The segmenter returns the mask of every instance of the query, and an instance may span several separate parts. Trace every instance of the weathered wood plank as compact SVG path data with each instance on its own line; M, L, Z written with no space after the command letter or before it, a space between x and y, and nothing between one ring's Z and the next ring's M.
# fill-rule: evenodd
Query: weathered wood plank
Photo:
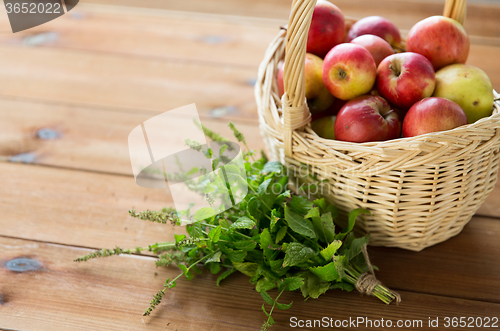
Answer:
M132 175L128 145L128 136L133 129L155 115L147 112L121 112L108 109L85 107L46 102L40 102L0 98L0 106L2 117L0 124L0 156L10 157L25 153L24 160L38 164L119 174ZM191 118L178 116L169 128L170 138L165 144L184 146L185 129L191 122ZM264 148L263 142L259 134L258 126L254 124L237 123L237 127L247 138L247 143L251 149L260 150ZM227 120L206 117L201 120L204 125L227 138L235 141Z
M148 119L149 115L142 113L119 113L105 109L46 103L23 100L15 100L0 98L0 109L9 111L4 111L0 125L0 156L37 164L118 174L132 175L128 148L128 135L133 128ZM250 148L257 150L265 149L258 132L257 124L248 124L240 123L236 126L245 134ZM479 211L478 215L500 217L500 211L496 202L500 196L500 183ZM220 133L224 136L232 139L232 135L225 120L202 119L203 123L208 127ZM180 118L177 123L170 128L172 135L178 136L182 133L183 121L189 120ZM25 153L22 157L17 155Z
M498 276L500 269L497 262L500 252L500 243L497 238L500 231L500 221L476 216L466 226L461 234L445 242L417 253L394 249L375 247L369 249L372 262L379 267L378 277L395 288L407 290L416 290L422 293L437 293L441 295L489 301L500 303L500 280Z
M152 297L161 286L166 278L176 276L179 271L175 268L155 269L152 258L137 257L115 257L91 261L84 264L73 263L72 259L88 252L88 250L5 238L0 238L0 246L3 252L0 265L0 292L4 302L0 310L1 328L20 330L144 330L258 330L264 319L261 309L262 301L259 294L254 291L246 276L240 275L231 276L218 287L214 286L216 277L206 272L189 282L181 280L176 288L168 291L161 306L148 318L140 316ZM282 302L294 301L293 307L286 311L277 311L273 314L277 323L273 330L290 330L290 317L303 320L328 318L341 320L360 317L389 320L421 320L424 328L428 325L428 319L438 317L442 328L445 317L476 316L498 316L499 304L437 296L408 292L401 292L403 303L399 306L393 305L387 306L370 297L361 297L354 293L335 291L319 299L303 302L300 293L288 293L282 297ZM26 257L41 263L39 270L27 272L13 272L6 268L6 262L18 257ZM373 329L364 325L357 326L362 329ZM423 328L414 326L407 329L416 330Z
M6 33L0 34L0 43L7 45L66 48L79 50L144 56L150 59L173 59L184 62L196 61L221 65L237 65L257 67L261 61L268 44L272 41L279 31L279 27L286 24L286 18L279 20L185 12L158 10L143 10L139 8L91 5L80 3L74 12L40 26L13 34ZM0 16L0 27L4 22L8 18Z
M249 16L284 19L288 18L291 2L287 0L268 1L264 0L255 0L250 2L242 0L200 0L190 1L160 0L87 0L86 3L106 4L147 8L212 13L219 14ZM444 0L383 0L378 1L362 0L332 0L346 15L359 18L367 16L376 15L387 17L402 29L408 29L420 20L430 16L442 14L444 7ZM500 14L500 6L494 1L485 2L469 0L467 4L467 18L465 26L469 34L486 36L499 38L500 34L500 28L496 22Z
M136 186L131 177L109 175L16 164L0 163L0 170L4 176L2 184L4 193L0 200L0 208L3 212L0 222L0 235L62 244L97 248L117 246L131 248L161 241L173 241L173 234L183 232L183 228L175 228L169 225L150 224L127 216L128 209L158 209L173 202L163 190L146 189ZM495 302L500 302L500 280L497 276L500 272L500 265L494 262L500 253L500 244L496 235L500 230L500 222L487 218L475 217L460 235L444 243L417 253L397 249L371 248L374 263L381 268L380 279L393 288L411 291ZM416 278L411 283L406 280Z
M243 68L230 65L216 66L212 64L194 63L100 53L91 53L71 50L10 46L0 46L0 71L2 75L0 82L0 96L18 97L85 105L124 108L128 111L146 111L150 114L159 113L196 102L200 114L209 116L214 108L230 107L226 118L256 119L256 106L254 98L253 83L257 73L255 68Z

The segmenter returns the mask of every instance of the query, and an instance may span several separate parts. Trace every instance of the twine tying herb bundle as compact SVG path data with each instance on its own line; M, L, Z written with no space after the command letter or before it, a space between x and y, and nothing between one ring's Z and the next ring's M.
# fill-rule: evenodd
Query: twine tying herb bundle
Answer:
M339 218L337 208L329 204L322 198L311 201L288 190L288 178L283 165L278 162L269 162L263 154L260 159L253 161L253 153L247 150L243 155L247 177L248 193L242 201L233 207L214 216L186 225L187 235L174 235L175 241L151 244L147 247L104 249L74 260L78 262L94 258L114 255L139 253L143 251L150 251L158 254L157 266L177 265L181 272L176 278L166 280L163 288L153 298L143 315L149 315L159 305L167 290L176 286L176 281L183 276L190 281L200 271L198 266L202 265L215 274L219 274L216 285L235 272L240 272L250 277L250 282L261 295L264 302L262 309L267 318L262 327L264 331L274 323L272 316L274 309L288 309L293 305L277 302L283 292L300 290L304 298L317 298L331 289L356 290L376 297L388 304L395 300L400 301L399 295L383 286L374 276L374 269L370 262L366 249L370 236L356 238L352 232L357 216L370 213L366 210L360 209L353 210L348 217L348 227L337 232L334 221ZM190 217L189 211L179 212L166 208L160 211L129 212L130 216L144 220L158 223L180 225ZM245 138L231 122L230 126L237 140L246 146ZM224 138L202 126L206 135L215 140ZM190 140L185 143L192 148L199 151L200 144ZM267 292L278 289L275 299ZM212 157L212 151L205 151L206 157ZM208 194L199 185L201 195Z

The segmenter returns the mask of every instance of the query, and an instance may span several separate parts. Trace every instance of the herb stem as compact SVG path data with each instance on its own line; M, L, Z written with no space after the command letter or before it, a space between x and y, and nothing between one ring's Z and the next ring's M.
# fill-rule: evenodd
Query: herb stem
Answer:
M393 293L387 288L381 284L379 284L373 289L372 295L374 296L386 304L389 304L396 298ZM357 271L351 266L344 268L345 272L344 279L345 280L354 285L356 285L359 278L361 274Z

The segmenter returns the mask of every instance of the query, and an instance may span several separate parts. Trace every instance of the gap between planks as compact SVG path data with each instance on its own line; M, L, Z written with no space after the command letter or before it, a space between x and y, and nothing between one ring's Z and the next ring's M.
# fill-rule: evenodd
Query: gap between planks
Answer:
M155 268L151 261L124 256L93 260L85 263L73 263L72 258L81 250L41 244L35 247L24 241L0 238L0 245L5 246L3 259L8 260L22 255L41 262L43 268L38 271L16 274L0 268L0 278L5 286L0 288L0 292L6 295L7 301L0 311L2 327L37 330L46 330L50 322L50 330L82 330L86 329L113 330L134 330L141 329L164 330L168 322L170 327L185 330L207 329L209 325L219 330L256 330L262 322L261 299L244 275L235 275L225 280L219 288L214 285L216 277L205 271L190 282L181 280L175 289L168 291L162 303L150 318L140 316L154 293L162 286L164 279L175 276L180 272L175 268ZM276 312L276 330L288 330L287 325L291 316L296 316L301 319L318 319L327 316L337 319L360 316L389 319L423 319L425 324L427 317L482 316L494 316L498 311L500 305L481 301L402 291L403 303L399 306L382 304L377 299L340 291L332 291L319 299L303 302L299 293L287 293L283 295L282 302L296 301L290 310ZM235 305L237 298L244 298ZM17 317L20 311L25 313Z

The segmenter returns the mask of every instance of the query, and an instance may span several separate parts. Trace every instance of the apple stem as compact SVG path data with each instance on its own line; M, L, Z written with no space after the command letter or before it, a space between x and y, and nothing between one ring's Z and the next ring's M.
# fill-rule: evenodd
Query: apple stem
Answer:
M341 69L339 69L338 72L339 76L341 79L345 79L347 75L347 72L345 70Z
M401 72L401 70L400 66L396 65L394 65L394 67L392 62L389 66L389 69L394 72L394 73L396 76L400 76Z

